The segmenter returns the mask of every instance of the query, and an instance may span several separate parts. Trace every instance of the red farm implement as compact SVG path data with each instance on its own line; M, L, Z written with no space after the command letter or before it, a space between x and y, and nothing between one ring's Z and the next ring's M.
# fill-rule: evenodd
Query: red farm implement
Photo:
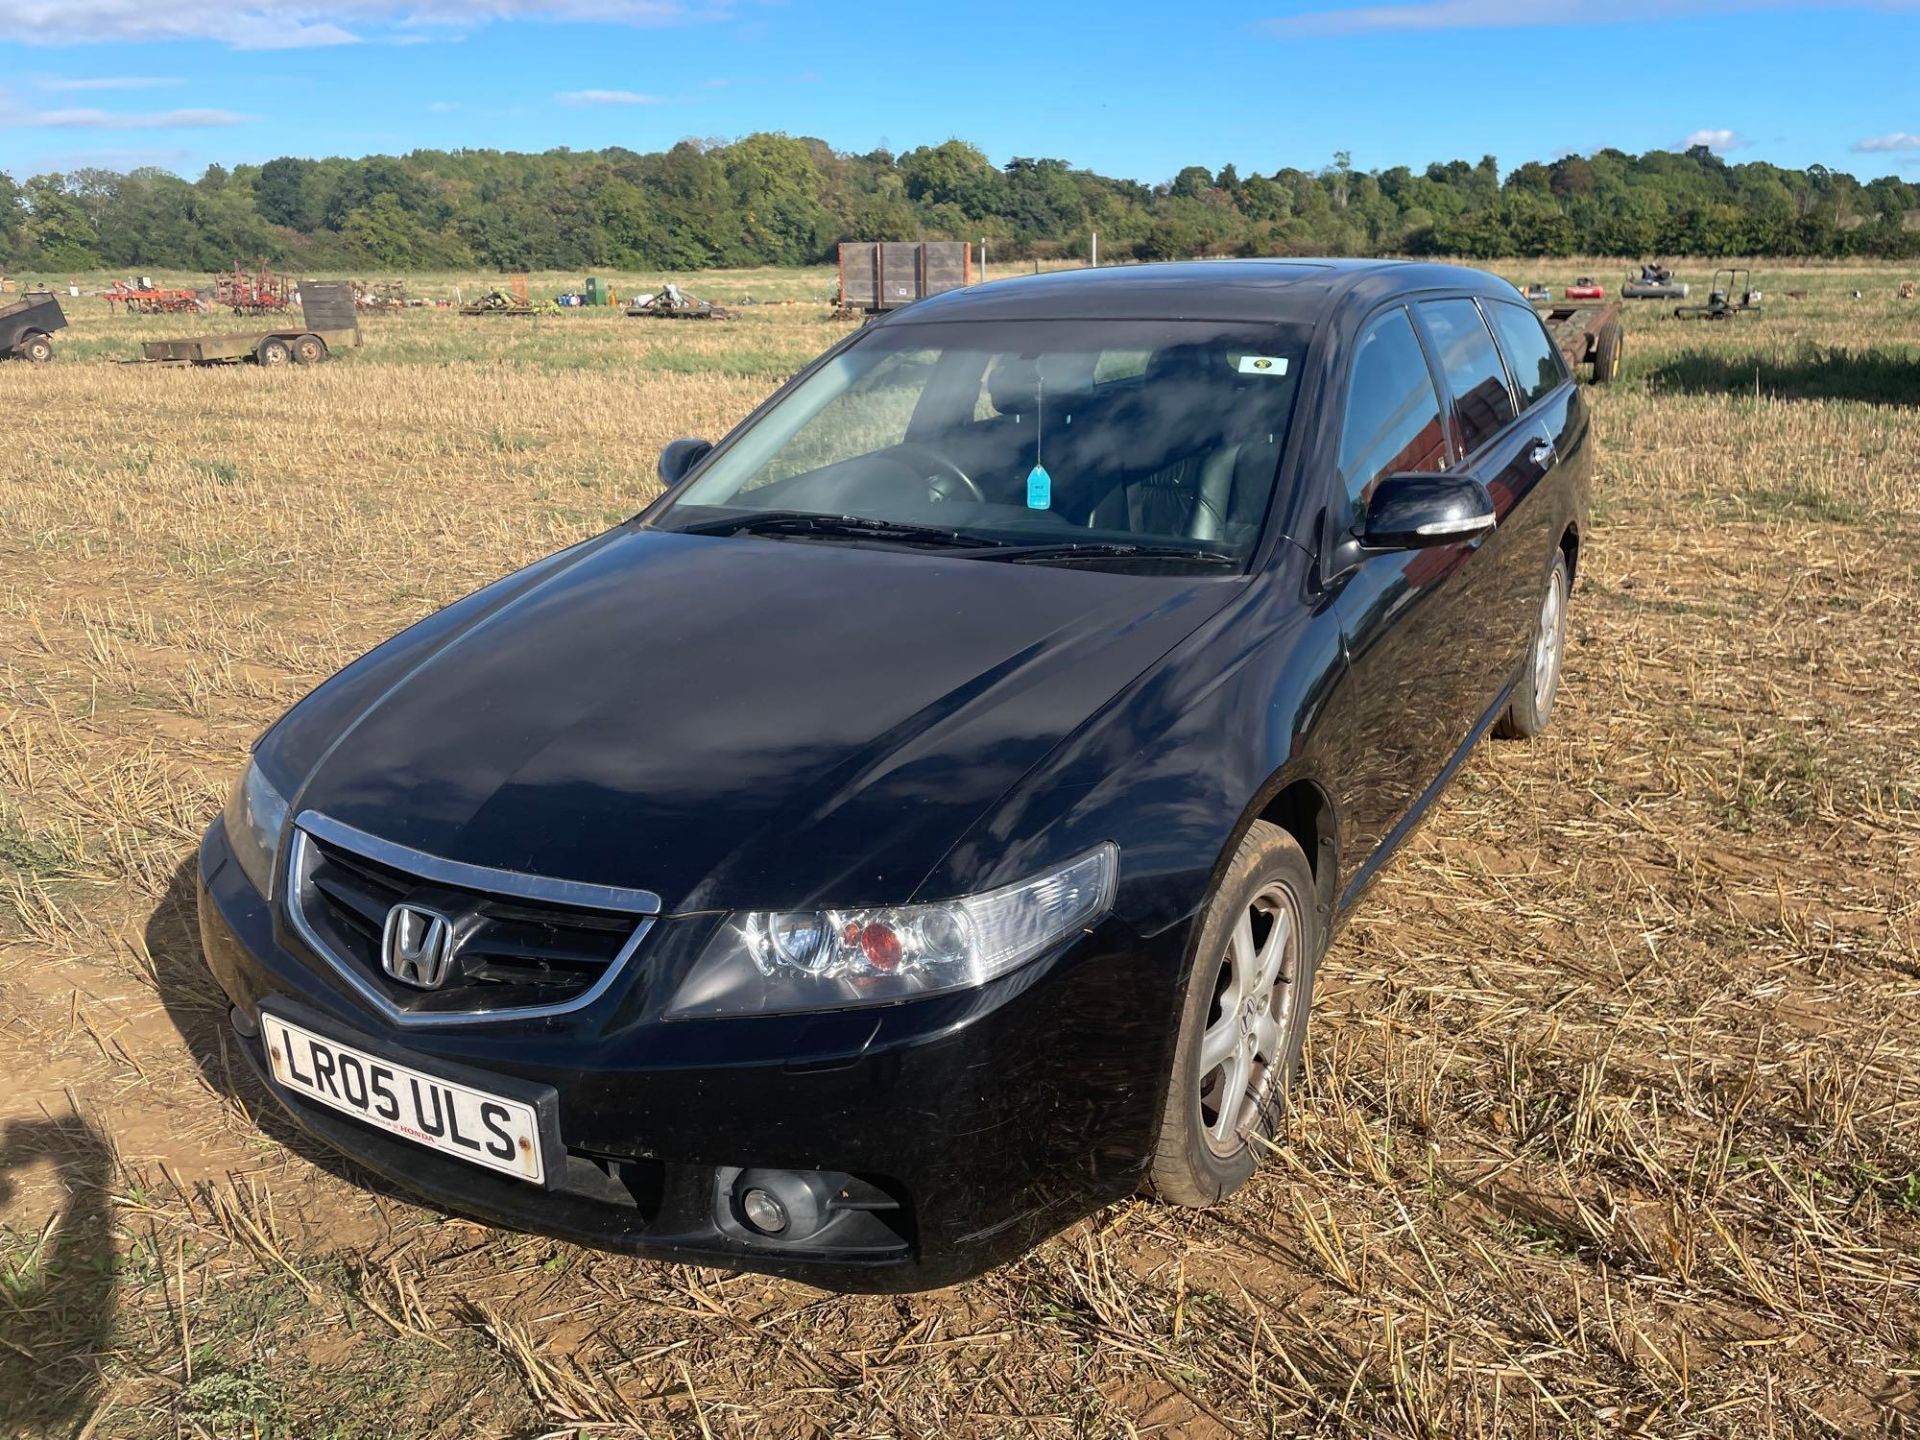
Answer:
M231 272L215 276L213 284L214 304L229 307L234 315L263 315L281 313L292 307L295 284L292 278L263 268L248 272L236 261Z
M101 293L111 310L122 305L128 314L171 314L197 311L203 308L199 296L191 289L156 287L147 277L118 282Z

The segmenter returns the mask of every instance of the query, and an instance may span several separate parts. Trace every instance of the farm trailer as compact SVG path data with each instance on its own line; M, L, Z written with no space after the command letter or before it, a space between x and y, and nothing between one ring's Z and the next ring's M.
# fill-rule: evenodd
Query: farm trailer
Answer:
M838 248L839 292L834 315L844 318L884 313L936 294L971 285L971 246L959 241L843 243Z
M66 327L68 323L61 307L53 293L30 293L18 300L0 305L0 357L14 357L42 363L50 361L55 353L50 333Z
M144 342L142 359L148 363L205 365L251 361L266 366L318 363L327 359L333 349L362 344L352 286L345 282L312 282L302 287L303 324L265 331L237 332Z
M1605 384L1619 375L1623 343L1619 303L1601 304L1555 303L1535 306L1542 322L1570 367L1589 366L1592 383Z

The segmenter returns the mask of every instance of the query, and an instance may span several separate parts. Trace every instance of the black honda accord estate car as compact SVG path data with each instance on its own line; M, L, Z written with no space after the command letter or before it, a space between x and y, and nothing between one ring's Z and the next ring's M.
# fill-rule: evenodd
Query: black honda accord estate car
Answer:
M666 491L634 520L474 592L324 682L265 733L199 856L201 938L242 1048L299 1123L370 1168L453 1210L597 1245L862 1289L922 1289L970 1276L1129 1192L1206 1206L1250 1177L1300 1059L1318 961L1337 925L1485 731L1533 736L1552 714L1589 502L1589 410L1538 318L1510 285L1474 271L1431 264L1249 261L1085 270L994 283L920 302L836 344L720 441L676 440L659 458Z

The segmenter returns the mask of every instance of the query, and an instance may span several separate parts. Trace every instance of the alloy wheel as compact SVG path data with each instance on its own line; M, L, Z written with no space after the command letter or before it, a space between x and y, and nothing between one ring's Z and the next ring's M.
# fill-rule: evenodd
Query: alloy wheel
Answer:
M1198 1116L1209 1147L1217 1155L1232 1156L1262 1127L1282 1075L1283 1058L1292 1027L1301 930L1296 901L1287 887L1274 883L1258 891L1237 918L1216 974L1214 999L1199 1048Z
M1565 639L1567 588L1566 570L1557 564L1552 571L1541 609L1534 647L1533 677L1536 711L1544 718L1551 711L1560 679Z

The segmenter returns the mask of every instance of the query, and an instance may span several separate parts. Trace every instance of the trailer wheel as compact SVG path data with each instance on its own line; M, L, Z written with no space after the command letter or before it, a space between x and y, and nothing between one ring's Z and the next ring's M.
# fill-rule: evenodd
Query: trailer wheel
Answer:
M292 358L292 351L286 340L276 336L269 336L261 341L256 349L255 355L257 363L266 367L275 367L287 365Z
M43 332L34 331L28 334L19 345L19 353L30 362L39 363L49 363L54 357L54 348L50 337Z
M1612 382L1619 375L1621 354L1623 350L1623 333L1619 322L1606 326L1595 339L1591 376L1594 384L1604 384Z
M310 365L320 363L328 358L328 349L324 340L317 335L307 334L298 337L293 341L291 347L293 360L300 365Z

